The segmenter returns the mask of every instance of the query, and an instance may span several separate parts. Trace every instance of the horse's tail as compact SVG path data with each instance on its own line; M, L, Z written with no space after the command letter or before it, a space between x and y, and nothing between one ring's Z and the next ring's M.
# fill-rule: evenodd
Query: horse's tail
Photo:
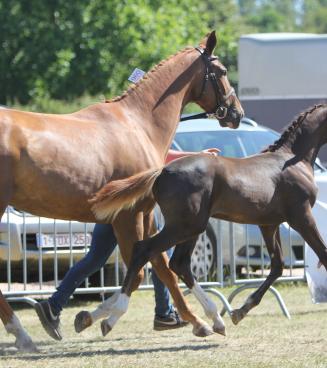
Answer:
M111 181L99 190L89 202L92 204L92 210L97 218L100 220L106 220L111 222L121 210L132 208L136 203L138 201L147 197L152 197L152 188L156 178L162 173L162 168L157 169L152 169L145 171L124 179Z

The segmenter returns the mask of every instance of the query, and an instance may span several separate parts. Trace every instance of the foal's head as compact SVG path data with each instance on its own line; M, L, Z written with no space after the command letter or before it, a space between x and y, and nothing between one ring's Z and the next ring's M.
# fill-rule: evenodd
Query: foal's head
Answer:
M212 55L217 43L215 32L214 30L204 38L197 49L199 53L199 58L202 65L201 72L198 73L198 77L203 82L198 83L199 89L196 93L195 98L195 102L199 104L207 113L212 114L219 120L221 126L228 126L232 128L238 128L241 119L244 115L244 112L234 90L231 86L227 76L227 68L222 64L217 56Z

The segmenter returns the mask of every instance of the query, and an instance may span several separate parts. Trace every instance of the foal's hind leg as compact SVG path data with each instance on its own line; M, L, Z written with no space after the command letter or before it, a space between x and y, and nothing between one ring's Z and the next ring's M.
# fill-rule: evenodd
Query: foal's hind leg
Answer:
M21 351L25 351L29 352L38 351L32 340L27 333L20 323L19 319L17 317L14 313L11 307L6 300L1 291L0 292L0 317L8 333L12 334L16 337L15 346ZM5 210L5 206L0 207L0 221Z
M213 321L213 331L219 334L225 335L225 326L223 321L218 311L216 304L212 301L201 287L195 280L191 270L191 259L192 253L196 244L197 237L188 240L181 243L176 246L173 254L170 260L169 265L172 270L183 280L186 285L191 291L200 303L204 309L206 316Z
M149 260L153 261L155 265L156 261L156 257L162 252L173 246L174 244L179 242L179 238L174 236L178 231L171 231L165 227L160 233L149 239L137 242L134 247L132 256L128 271L122 287L120 295L114 306L114 313L116 313L116 309L120 310L127 307L132 291L134 290L135 278L138 273ZM191 312L178 287L170 289L175 299L178 295L177 306L183 320L190 322L194 328L193 333L197 336L206 336L212 333L212 331L206 323ZM166 282L168 278L163 278L159 268L157 267L158 276ZM109 324L109 320L105 320L102 324Z
M262 298L266 292L276 279L282 275L283 267L282 253L279 233L279 229L275 224L270 226L259 226L266 244L271 260L271 269L269 274L265 281L261 285L255 292L250 295L244 304L240 309L236 309L232 311L232 320L234 324L238 324L247 314L250 310L259 304Z

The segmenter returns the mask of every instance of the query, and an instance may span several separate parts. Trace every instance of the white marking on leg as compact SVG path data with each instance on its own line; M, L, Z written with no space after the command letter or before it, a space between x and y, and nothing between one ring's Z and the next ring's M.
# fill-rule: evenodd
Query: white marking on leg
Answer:
M22 326L19 320L16 316L15 313L12 317L10 322L5 325L5 327L8 333L13 334L16 338L15 345L19 350L24 351L36 351L37 349L29 335L28 335L26 331Z
M111 312L112 308L114 304L117 300L122 291L118 290L112 296L108 298L102 303L92 312L90 312L91 317L93 323L102 318L104 318L108 317Z
M128 308L129 301L130 297L129 298L126 294L122 293L123 294L120 294L117 300L112 306L110 312L110 316L105 321L111 328L112 329L113 327L117 322L123 314L125 314Z
M216 327L219 329L224 329L225 326L222 318L218 312L216 304L208 297L208 295L201 287L197 282L194 282L194 285L191 291L196 298L200 303L204 309L206 316L214 322L214 327Z

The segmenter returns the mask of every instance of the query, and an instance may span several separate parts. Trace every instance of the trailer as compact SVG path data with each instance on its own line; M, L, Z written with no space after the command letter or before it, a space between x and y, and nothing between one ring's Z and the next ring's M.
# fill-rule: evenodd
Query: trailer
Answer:
M327 34L322 35L297 33L264 33L244 35L239 38L238 63L238 94L246 113L248 117L262 124L281 132L300 112L315 104L327 102ZM323 147L319 155L323 162L327 162L327 147Z

